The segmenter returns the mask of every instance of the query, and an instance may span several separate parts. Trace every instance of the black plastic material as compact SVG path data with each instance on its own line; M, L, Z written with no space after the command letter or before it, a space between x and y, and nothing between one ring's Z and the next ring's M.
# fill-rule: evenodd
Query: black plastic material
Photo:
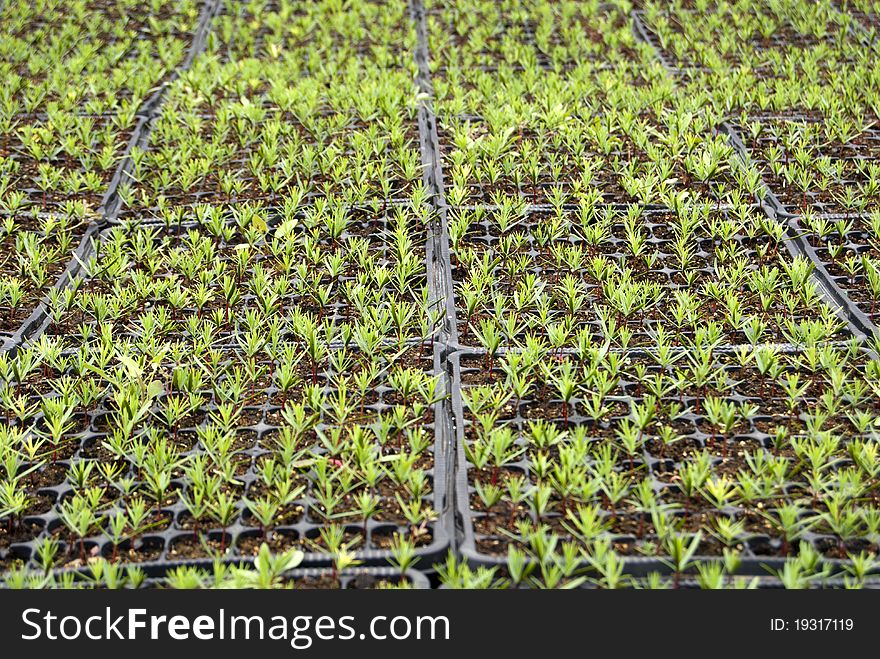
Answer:
M807 258L814 265L813 278L825 297L833 303L840 311L841 318L848 323L852 332L858 336L871 336L878 332L878 328L862 310L853 302L828 271L826 265L806 238L808 234L799 224L799 216L787 212L784 205L763 180L761 184L764 197L761 207L769 217L785 225L787 238L785 243L792 255ZM731 144L742 159L746 160L750 157L748 150L735 128L726 122L719 127L728 137Z
M452 427L450 384L447 372L442 369L443 347L437 344L432 358L433 374L440 376L442 399L434 405L432 426L434 434L433 467L429 473L432 483L431 504L438 517L430 526L432 537L430 544L415 549L418 569L430 569L435 562L441 561L452 544L453 526L454 433ZM181 517L188 515L182 501L161 507L161 515L171 517L166 530L146 532L140 539L139 551L157 551L158 558L137 562L150 576L161 575L170 567L183 564L210 567L212 558L189 560L168 556L174 543L194 538L193 531L180 526ZM38 493L48 496L54 503L45 514L25 516L22 521L24 526L36 529L29 541L11 543L6 550L0 550L0 560L17 557L26 559L33 555L35 543L61 529L60 539L67 540L67 535L56 509L57 502L72 491L71 485L63 481L54 485L41 488ZM240 510L236 520L223 530L218 527L207 533L209 539L219 541L225 533L228 550L225 559L246 560L248 555L237 551L238 540L249 538L259 540L262 536L259 527L245 523L246 510ZM99 408L89 413L88 428L77 435L79 446L73 457L97 450L105 432L99 429L106 421L107 411ZM266 422L268 413L277 410L277 405L264 405L257 407L245 407L245 411L259 416L257 422L237 429L255 434L254 446L239 453L254 458L266 452L259 447L259 438L278 427ZM282 535L293 534L298 538L316 539L324 524L309 521L304 513L294 524L279 524L273 531ZM356 546L352 551L363 566L388 566L392 551L376 549L358 550ZM102 534L83 538L84 549L109 557L113 556L113 546L109 538ZM370 519L366 527L369 535L377 531L387 534L395 532L405 533L406 529L393 523ZM310 551L305 554L303 566L330 566L333 556L328 553ZM236 477L247 486L259 477L251 465L246 473ZM194 433L196 428L184 427L179 432ZM360 530L360 523L351 523L352 530ZM376 403L381 410L388 406L380 400ZM310 504L311 500L305 495L299 501ZM57 464L65 467L69 460L58 460ZM206 413L212 409L207 403L202 409ZM277 392L271 387L265 390L269 394ZM119 545L124 552L127 543Z
M474 491L469 482L468 471L469 464L465 452L465 417L462 395L462 369L460 361L462 357L477 357L486 354L480 351L459 351L448 356L448 367L453 385L452 409L455 416L454 424L457 444L456 449L456 524L459 537L458 552L471 566L506 567L506 556L483 553L477 546L478 535L475 529L475 520L481 515L471 510L470 497ZM781 557L757 555L746 544L736 576L757 576L768 577L784 568L786 559ZM666 556L658 555L657 557L623 556L624 574L635 577L643 577L653 573L666 575L674 573ZM849 561L837 558L823 558L822 563L831 569L832 574L842 574ZM720 556L695 555L691 563L718 561ZM810 542L830 538L806 532L802 539ZM662 461L646 454L642 460L645 464ZM512 467L523 467L528 463L524 457L520 462L510 463ZM525 422L523 418L518 414L509 423ZM764 538L754 537L749 542L759 542ZM619 536L623 541L631 536ZM570 416L569 420L576 421L576 416ZM590 567L585 563L583 567Z
M431 193L431 202L434 212L434 219L431 225L431 238L428 256L429 272L434 294L431 299L445 300L445 315L442 333L437 339L446 343L457 341L457 329L447 223L447 205L445 200L441 153L437 128L437 120L433 107L434 92L430 74L430 59L425 8L421 0L411 0L410 13L415 24L417 40L415 58L418 68L416 82L422 97L419 103L418 117L420 144L424 170L423 181Z

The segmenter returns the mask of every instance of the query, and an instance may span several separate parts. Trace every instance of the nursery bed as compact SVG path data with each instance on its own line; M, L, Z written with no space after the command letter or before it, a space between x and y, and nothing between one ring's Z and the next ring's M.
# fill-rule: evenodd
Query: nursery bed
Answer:
M24 318L56 280L70 256L69 241L75 246L89 222L95 218L122 155L138 124L137 114L144 108L156 86L162 84L186 55L186 49L197 23L200 2L176 3L157 15L146 15L140 8L120 3L75 3L68 16L46 6L41 15L28 3L11 2L3 6L4 44L9 59L4 64L4 124L0 133L0 171L3 175L0 210L5 221L15 220L16 232L29 231L48 247L60 239L66 242L59 256L20 253L47 270L46 279L28 287L19 308ZM82 75L81 86L70 90L67 78L59 78L47 65L50 43L66 52L70 68ZM23 318L17 313L5 319L0 331L12 335ZM38 213L44 224L37 232L24 213ZM81 24L89 33L71 41L71 28ZM60 228L45 224L46 217L58 216ZM4 270L4 283L15 275ZM92 57L103 48L107 54ZM153 51L161 46L161 56Z
M155 25L122 0L85 4L99 19L90 33L138 83L107 71L107 81L66 101L42 54L0 66L13 92L0 98L0 178L0 245L16 256L0 262L0 475L0 581L11 587L211 587L270 552L304 551L301 568L238 578L238 583L321 588L428 587L427 573L444 587L876 587L878 540L878 367L877 117L870 3L650 2L511 0L372 0L351 4L289 0L212 0L165 7ZM56 14L33 17L21 2L2 6L16 43L71 31ZM38 183L38 162L94 179L74 193ZM92 159L40 152L76 124ZM18 92L28 70L57 96L47 102ZM125 30L115 12L135 12Z

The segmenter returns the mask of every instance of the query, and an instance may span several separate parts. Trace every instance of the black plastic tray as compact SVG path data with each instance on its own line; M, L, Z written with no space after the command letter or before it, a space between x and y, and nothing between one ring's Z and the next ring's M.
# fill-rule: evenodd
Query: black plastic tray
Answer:
M469 464L465 452L465 417L461 393L462 371L460 360L463 356L471 357L485 355L484 351L457 351L447 356L447 362L453 385L452 409L455 416L454 423L456 439L456 470L455 489L456 521L459 554L473 567L483 566L505 568L506 556L483 553L477 546L477 536L474 521L479 513L472 512L469 499L474 490L470 486L468 475ZM654 572L663 575L673 574L673 569L663 560L666 556L658 555L657 557L621 556L625 575L642 578ZM747 553L741 557L741 564L735 576L752 576L771 577L771 571L781 570L786 563L786 558L769 556L765 557ZM848 563L847 559L833 558L823 558L821 563L831 568L833 574L841 574ZM691 563L721 560L719 556L695 555ZM824 536L805 534L804 539L809 541L819 539Z
M433 466L429 473L432 483L431 504L438 517L431 525L432 538L430 544L418 548L415 553L419 569L430 569L433 563L443 559L453 543L453 518L454 440L449 377L442 365L443 347L439 344L434 347L432 372L440 378L443 398L434 405L432 426L434 441L432 448ZM144 546L159 551L159 558L137 562L150 575L163 573L170 567L182 564L209 567L214 562L211 558L189 560L169 557L168 552L175 542L192 538L193 531L175 527L175 523L186 508L178 499L174 504L161 507L162 514L171 516L171 523L166 530L147 532L141 538ZM72 489L65 481L53 486L41 488L39 492L49 495L55 503L49 511L43 514L23 517L22 524L34 525L40 529L31 540L10 544L6 550L0 551L0 558L31 559L36 543L64 526L56 510L57 501ZM243 524L241 510L232 524L225 529L228 550L225 559L246 560L249 555L237 552L236 545L240 539L250 537L258 539L261 534L258 527ZM297 523L276 526L275 531L296 533L299 538L315 538L324 524L309 521L304 515ZM376 549L360 550L355 548L352 553L366 567L385 567L392 556L392 551ZM79 446L74 455L101 437L104 432L91 429L95 421L104 414L98 409L90 414L89 429L77 434ZM89 552L94 550L108 557L112 555L112 542L104 534L83 538L83 544ZM237 428L256 433L256 442L264 434L277 428L263 421L270 407L249 408L261 415L256 424ZM305 553L302 566L329 566L332 562L332 554L310 551ZM370 519L367 527L368 533L406 531L403 527ZM256 479L256 475L250 472L237 478L246 484ZM206 537L218 540L224 531L216 527ZM260 453L259 449L251 448L252 456ZM70 460L59 460L57 464L66 465ZM351 528L361 529L360 524L354 523ZM183 427L179 431L195 431ZM210 404L202 409L210 411ZM270 394L274 389L266 388Z
M425 8L421 0L411 0L409 8L410 15L415 25L417 40L414 56L418 68L416 83L422 95L418 109L418 122L421 154L424 169L423 182L431 192L431 204L435 215L431 224L431 239L428 260L434 294L431 299L444 300L446 310L442 332L437 338L439 342L448 343L457 337L447 222L447 207L445 199L442 160L437 129L437 120L433 105L434 94L430 71L430 56Z
M764 197L761 206L767 216L785 225L787 239L785 243L792 255L806 257L814 266L813 277L822 292L840 311L841 318L845 320L856 335L871 336L880 331L863 310L850 299L846 292L829 272L824 261L820 258L806 237L809 232L804 230L799 223L799 216L788 212L783 204L763 179L761 183ZM735 128L725 121L720 127L727 135L732 146L744 160L749 158L748 150Z

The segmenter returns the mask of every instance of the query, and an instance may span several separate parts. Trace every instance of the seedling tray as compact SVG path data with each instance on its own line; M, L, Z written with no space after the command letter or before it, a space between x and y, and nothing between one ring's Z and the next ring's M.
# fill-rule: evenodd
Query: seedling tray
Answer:
M820 245L816 236L803 226L803 217L789 212L767 183L762 181L762 208L767 215L785 225L787 238L785 243L792 255L799 255L808 259L814 266L814 279L825 296L830 301L838 308L842 318L846 319L852 332L857 335L870 336L878 332L878 328L870 315L866 314L864 309L851 298L839 275L835 276L831 272L836 264L818 254L816 247ZM750 153L736 127L726 122L721 128L728 136L734 147L743 159L748 161ZM853 239L847 246L857 252L863 250L865 246L854 241L865 238L864 233L854 232ZM864 293L859 299L864 302Z
M587 329L595 336L601 336L606 330L596 305L605 309L609 317L632 332L631 347L648 347L655 341L650 323L658 323L673 329L673 315L677 306L676 293L691 293L703 318L685 319L683 326L669 331L681 342L691 341L702 320L714 320L723 326L723 344L734 345L748 343L744 332L727 321L722 304L714 302L703 289L704 285L714 284L729 287L715 272L715 260L722 244L710 234L707 226L696 231L690 242L694 247L686 270L696 283L690 285L674 253L675 233L669 223L676 218L672 211L641 211L635 225L646 248L646 255L657 260L648 268L629 253L623 212L614 211L608 218L607 235L600 245L589 245L580 234L577 211L562 211L571 229L562 228L562 238L544 246L538 244L535 233L554 216L552 211L530 208L522 215L516 215L512 227L502 234L494 219L495 210L487 210L480 220L475 212L466 215L474 220L460 240L460 251L475 256L474 267L453 251L451 270L457 295L457 347L475 347L481 319L494 318L492 296L504 294L509 301L514 294L524 295L519 283L527 274L545 285L544 292L552 297L549 322L561 323L570 315L560 294L562 284L572 276L579 283L582 302L575 311L573 326L564 347L570 348L580 330ZM622 275L620 264L625 264L634 282L659 287L659 300L627 318L613 312L613 306L590 268L591 258L604 257ZM815 304L800 300L794 313L788 308L764 309L755 290L744 281L736 286L742 316L764 318L769 326L760 342L785 342L782 319L798 322L816 317ZM753 275L761 268L776 268L784 281L773 294L801 295L788 283L784 268L791 254L800 255L787 240L759 260L756 249L766 248L767 235L749 236L742 230L729 241L748 259ZM492 273L495 282L485 293L485 299L468 322L462 291L486 260L498 262ZM510 337L504 328L503 346L511 348L521 345L526 332L544 336L545 321L530 328L528 323L537 317L537 311L530 304L518 311L519 334ZM561 245L567 250L580 250L579 267L573 270L564 257L555 251ZM731 217L726 209L709 208L712 221ZM506 270L523 259L530 265L522 272L513 276ZM519 247L502 249L502 242L521 236ZM596 210L597 219L607 214L609 209ZM829 312L836 309L837 299L826 295L833 305ZM822 280L813 279L822 293ZM840 331L836 338L845 338L846 332ZM752 213L763 214L759 208L753 208ZM719 304L717 311L708 311Z
M469 442L469 413L464 409L462 390L479 383L498 382L500 375L486 376L485 353L462 351L451 354L448 359L453 385L453 409L457 442L456 509L460 554L472 565L506 567L505 533L492 532L496 521L506 519L503 511L490 516L474 507L478 501L470 476L474 466L468 461L465 445ZM728 397L741 403L749 402L758 406L759 413L749 425L736 431L733 452L723 459L743 460L736 452L747 446L762 452L772 446L771 424L780 417L778 409L781 403L777 396L764 390L760 380L744 376ZM639 556L636 547L641 543L639 529L651 527L651 518L632 513L612 512L611 542L623 559L626 574L640 578L651 573L672 574L668 556ZM620 457L624 467L649 470L652 491L678 502L682 495L675 484L675 475L684 463L680 452L668 453L656 444L645 444L646 449L630 458ZM612 426L628 416L628 401L642 402L639 385L623 375L619 383L624 397L610 395L609 412L598 425L594 425L577 411L578 403L573 401L573 412L567 416L570 427L588 424L588 441L599 446L613 440ZM739 544L741 563L736 575L768 576L770 570L781 570L786 561L780 553L779 537L770 532L756 533ZM540 386L537 394L504 408L500 421L521 432L529 420L550 419L558 428L563 428L559 412L561 401L542 396ZM688 443L705 448L712 445L712 453L718 460L718 449L705 416L691 408L676 424L676 432L685 436ZM838 543L826 533L808 532L801 538L826 556L821 560L835 573L843 571L847 561L834 556ZM696 563L720 559L720 543L703 529L703 542L692 560ZM505 465L501 473L524 474L528 482L531 473L529 460L523 456ZM560 526L560 515L551 513L541 519L561 538L572 538ZM724 507L723 515L754 517L747 507ZM706 515L689 506L685 497L684 517ZM800 485L789 483L784 490L796 493ZM686 393L680 400L687 406L695 401ZM526 509L516 513L517 517L535 515ZM877 410L876 401L865 400L868 407ZM877 359L868 352L858 359ZM631 351L630 358L640 358L639 351ZM858 554L857 542L850 548ZM520 438L516 445L528 445ZM812 404L804 399L804 407Z
M327 524L313 508L318 505L308 489L292 503L284 506L270 536L264 536L255 518L240 501L234 521L224 528L203 526L196 535L192 518L179 495L186 490L188 481L183 472L177 469L162 504L151 512L151 528L141 534L134 551L128 539L115 550L108 536L91 534L67 545L71 538L60 519L57 505L73 493L73 486L63 480L70 462L120 461L102 443L107 440L113 413L99 402L88 411L77 413L66 443L57 450L55 458L36 471L28 488L37 514L25 514L18 530L9 538L0 560L33 558L34 543L53 536L70 551L65 559L75 566L84 548L87 556L102 555L109 559L124 558L127 563L136 563L152 574L178 564L211 565L211 556L190 560L200 554L197 536L207 541L214 550L229 548L224 558L246 558L266 539L276 551L300 544L306 539L320 542L319 531ZM433 438L429 451L430 463L420 462L431 486L425 502L436 512L436 520L426 525L427 536L415 536L419 566L426 568L443 557L450 545L452 467L454 461L448 395L448 379L441 367L440 346L419 361L416 348L412 348L408 363L426 365L428 374L439 378L438 399L422 426ZM275 386L268 385L243 407L234 434L236 496L257 499L264 488L260 479L261 458L272 455L272 443L279 432L279 402L286 398ZM366 528L366 537L352 550L364 566L386 566L392 553L383 547L397 531L409 537L409 529L394 522L397 508L391 491L380 494L382 513L362 524L350 513L339 522L347 536L356 537ZM197 460L207 456L197 437L197 428L219 411L209 389L201 391L207 402L175 426L172 444L178 447L181 458ZM395 392L380 383L371 395L374 400L363 407L369 418L400 402ZM329 565L332 557L305 544L304 566ZM114 498L109 489L101 502L106 511L131 497ZM296 479L308 488L308 458ZM131 455L123 458L123 473L137 463ZM31 396L47 388L45 382L32 385ZM333 427L320 421L315 430L331 433ZM329 385L331 372L319 372L319 381ZM156 399L155 406L166 403L166 393ZM315 457L328 452L316 444ZM41 411L32 423L41 424L43 417ZM138 472L129 474L140 481Z
M48 301L48 296L41 300L31 313L14 334L5 339L0 354L5 353L13 356L19 347L38 334L44 327L47 320L46 312ZM74 254L74 258L70 261L64 271L53 286L53 290L60 291L68 286L73 279L78 276L81 269L80 261L88 257L92 248L92 242L98 233L97 225L91 224L87 228Z
M258 267L270 277L283 275L293 282L298 263L291 265L288 256L269 245L279 224L279 216L269 208L259 214L267 220L267 230L250 248L242 229L227 210L219 226L186 221L178 225L144 223L130 227L105 229L77 255L76 265L95 275L90 279L84 271L78 290L81 296L95 295L108 302L120 294L119 286L131 293L136 275L180 282L188 292L192 287L195 270L222 264L236 269L243 249L248 249L247 271L240 277L240 300L228 307L218 280L209 285L212 300L200 308L191 299L180 308L170 310L170 323L156 328L162 338L178 333L182 338L190 334L189 320L208 320L220 309L227 321L213 335L216 346L236 347L239 326L248 310L260 308L260 300L248 283ZM281 330L286 335L292 327L291 312L309 313L319 318L321 323L353 323L363 315L346 296L345 287L365 274L354 257L348 258L346 251L349 237L360 241L370 260L393 269L400 262L390 236L396 226L389 209L384 213L375 213L370 210L349 210L350 226L337 240L321 239L319 246L325 255L345 257L343 272L334 281L322 262L313 266L311 273L322 273L333 285L331 298L320 305L307 290L292 287L272 304ZM410 305L411 317L401 326L388 327L381 342L415 344L441 342L444 297L439 292L434 225L422 226L420 218L412 217L407 229L413 248L426 250L421 270L410 277L403 293L390 280L382 290L382 301ZM65 336L77 333L81 324L98 318L91 302L78 309L69 309L54 323L50 318L52 307L45 304L43 330L50 335ZM117 337L135 339L142 335L139 318L148 307L165 303L164 298L151 295L139 301L136 309L105 317L116 325ZM124 272L112 274L118 258L124 258L128 264ZM158 252L174 259L161 258L156 272L153 255ZM300 237L301 228L292 229L290 238ZM216 231L229 231L228 237L221 237ZM205 257L205 249L210 249L210 258Z
M876 326L880 316L880 304L870 285L864 269L852 274L845 269L843 262L847 257L866 255L876 258L880 255L869 217L864 215L827 214L816 217L812 220L820 222L827 220L832 226L840 221L853 227L842 236L836 232L823 238L806 226L807 220L802 216L788 218L791 225L803 238L827 271L828 275L837 286L844 291L855 306ZM836 249L842 247L842 252L835 257L831 252L832 247Z
M595 5L564 5L553 15L529 15L493 5L469 8L464 11L478 15L482 25L492 28L491 36L484 38L483 46L472 62L468 59L468 68L491 72L501 69L508 71L523 71L527 69L519 58L525 59L530 66L549 72L571 72L586 61L603 63L608 54L604 49L603 33L607 26L619 27L627 21L627 16L611 2ZM448 7L443 2L419 2L420 8L429 18L433 37L432 50L441 55L432 70L438 75L447 72L446 62L453 60L458 68L462 65L457 60L460 51L468 51L468 36L460 31L461 9ZM438 39L441 34L446 38L442 41Z
M296 158L284 154L287 146L310 149L316 163L327 149L335 149L341 157L353 156L353 137L363 138L366 131L380 124L378 119L358 119L359 104L353 98L341 99L320 98L310 105L305 84L301 91L297 85L314 76L322 87L326 81L325 61L316 64L305 60L308 49L296 39L288 40L273 22L280 17L300 28L297 21L306 21L306 33L316 28L311 15L302 8L286 7L282 13L275 4L232 3L220 13L206 49L210 57L202 58L198 74L223 81L207 90L197 89L195 96L188 84L173 86L163 101L174 124L179 124L178 114L199 122L196 136L186 133L184 143L163 131L169 119L166 112L152 112L139 144L146 152L144 167L151 171L161 170L172 173L168 180L139 175L136 168L129 186L137 199L129 208L120 208L117 220L136 219L149 212L160 194L171 208L201 203L221 204L263 201L271 203L277 196L266 190L249 168L253 157L261 158L258 148L270 120L276 153L271 162L261 162L261 173L283 179L288 177L278 160ZM384 203L404 198L418 177L389 169L379 177L367 168L383 161L372 154L367 164L352 160L343 172L354 172L363 179L337 180L326 173L301 171L299 165L292 168L294 174L283 186L309 187L307 199L311 201L326 194L358 200L357 189L363 184L367 199L379 199ZM200 145L223 148L210 169L191 181L177 180L181 170L178 160L164 161L156 152L182 153L191 160L200 150ZM418 157L418 137L414 102L393 110L403 118L404 160L411 166ZM385 92L403 95L413 56L405 47L392 55L393 46L384 51L395 63L386 67L388 76L396 76L400 83ZM257 110L259 116L248 114L247 121L254 134L242 141L230 127L230 117L236 117L242 108ZM374 67L376 57L373 36L364 36L364 45L357 48L358 60ZM275 80L268 80L242 94L239 84L251 74L257 79L266 75L264 67L274 67ZM334 120L331 131L319 125L323 138L316 140L314 118ZM335 44L341 35L329 29L322 35L334 42L329 49L352 47L351 43ZM238 44L236 32L247 25L255 40ZM283 62L264 53L268 43L270 49L278 48L287 52ZM404 22L393 26L403 44L410 43ZM347 69L340 67L332 79L358 81ZM193 107L193 98L208 95L210 103ZM274 90L289 86L290 98L277 97ZM220 182L232 180L240 189L224 190ZM397 165L397 147L389 147L391 162ZM379 178L390 186L386 189L379 187Z
M843 142L832 134L801 136L796 143L789 145L784 131L821 128L827 118L818 110L797 110L781 113L753 113L741 118L733 128L740 134L752 160L761 170L774 194L771 200L781 213L796 214L806 208L814 214L845 213L846 209L836 196L867 182L866 173L859 170L859 165L870 164L880 156L880 131L868 123L862 131ZM842 172L826 175L812 162L804 164L815 177L827 176L828 180L824 190L813 181L809 189L801 190L795 182L787 181L784 173L774 173L768 160L769 149L779 149L778 157L785 168L799 163L792 149L798 147L807 149L812 161L826 158L830 163L841 167ZM753 124L762 126L761 133L755 136L749 134Z
M801 256L808 259L814 266L813 279L824 296L837 310L840 317L847 322L850 331L857 336L870 336L878 331L878 327L859 305L855 304L848 293L840 284L840 279L829 272L829 263L818 256L808 234L798 222L798 216L791 213L789 208L763 179L761 185L761 207L771 219L777 220L785 225L787 238L785 244L792 256ZM646 26L643 12L634 11L632 15L634 31L639 38L651 46L657 58L674 78L682 74L670 64L656 38ZM718 128L729 137L730 142L743 160L749 163L752 155L745 143L738 127L725 121ZM794 120L816 120L793 114L783 118ZM859 157L855 148L844 157ZM868 135L869 143L875 141L874 136Z

